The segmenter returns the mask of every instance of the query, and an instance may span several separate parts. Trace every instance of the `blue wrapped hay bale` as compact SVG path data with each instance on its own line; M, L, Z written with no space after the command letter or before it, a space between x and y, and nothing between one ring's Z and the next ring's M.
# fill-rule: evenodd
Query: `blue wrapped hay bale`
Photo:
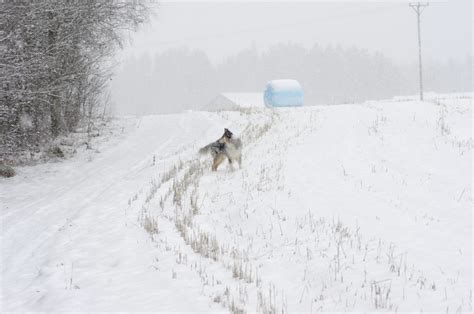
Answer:
M285 79L281 80L273 80L268 82L264 94L264 102L267 107L284 107L303 106L303 90L301 86L298 81L289 79Z

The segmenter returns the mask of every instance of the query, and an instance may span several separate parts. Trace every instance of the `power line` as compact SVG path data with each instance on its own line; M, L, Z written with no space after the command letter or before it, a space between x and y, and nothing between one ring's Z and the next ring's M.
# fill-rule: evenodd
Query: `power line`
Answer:
M429 3L427 2L423 3L419 2L417 3L409 3L409 6L414 10L417 15L418 40L419 64L419 76L420 96L420 100L423 101L423 89L422 70L422 64L421 43L421 34L420 29L421 25L420 16L421 14L428 5L429 7Z

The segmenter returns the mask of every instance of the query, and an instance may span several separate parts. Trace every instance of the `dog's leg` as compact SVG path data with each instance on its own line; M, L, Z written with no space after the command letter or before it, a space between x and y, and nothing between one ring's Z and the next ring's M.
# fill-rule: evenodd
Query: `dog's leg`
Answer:
M234 165L232 162L233 162L232 157L231 159L228 155L227 158L229 163L229 167L231 171L234 171L235 170Z
M223 154L218 154L214 159L212 167L212 171L216 171L219 165L225 160L226 156Z

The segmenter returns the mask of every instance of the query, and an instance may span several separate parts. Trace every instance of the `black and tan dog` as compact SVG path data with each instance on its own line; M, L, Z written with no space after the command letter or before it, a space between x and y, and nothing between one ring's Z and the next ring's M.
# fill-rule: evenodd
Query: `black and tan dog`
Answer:
M207 145L200 149L199 152L201 154L205 154L209 152L213 158L212 171L216 171L219 165L227 158L230 165L235 161L239 164L239 168L241 168L241 147L242 145L240 139L234 137L232 132L226 128L223 135L218 140Z

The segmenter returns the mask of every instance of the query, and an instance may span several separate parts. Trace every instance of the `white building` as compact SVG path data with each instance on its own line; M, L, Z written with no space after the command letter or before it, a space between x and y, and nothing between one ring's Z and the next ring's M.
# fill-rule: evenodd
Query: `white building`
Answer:
M206 105L201 110L208 111L215 111L226 110L230 111L237 110L244 108L263 108L265 107L262 93L221 93L213 99Z

